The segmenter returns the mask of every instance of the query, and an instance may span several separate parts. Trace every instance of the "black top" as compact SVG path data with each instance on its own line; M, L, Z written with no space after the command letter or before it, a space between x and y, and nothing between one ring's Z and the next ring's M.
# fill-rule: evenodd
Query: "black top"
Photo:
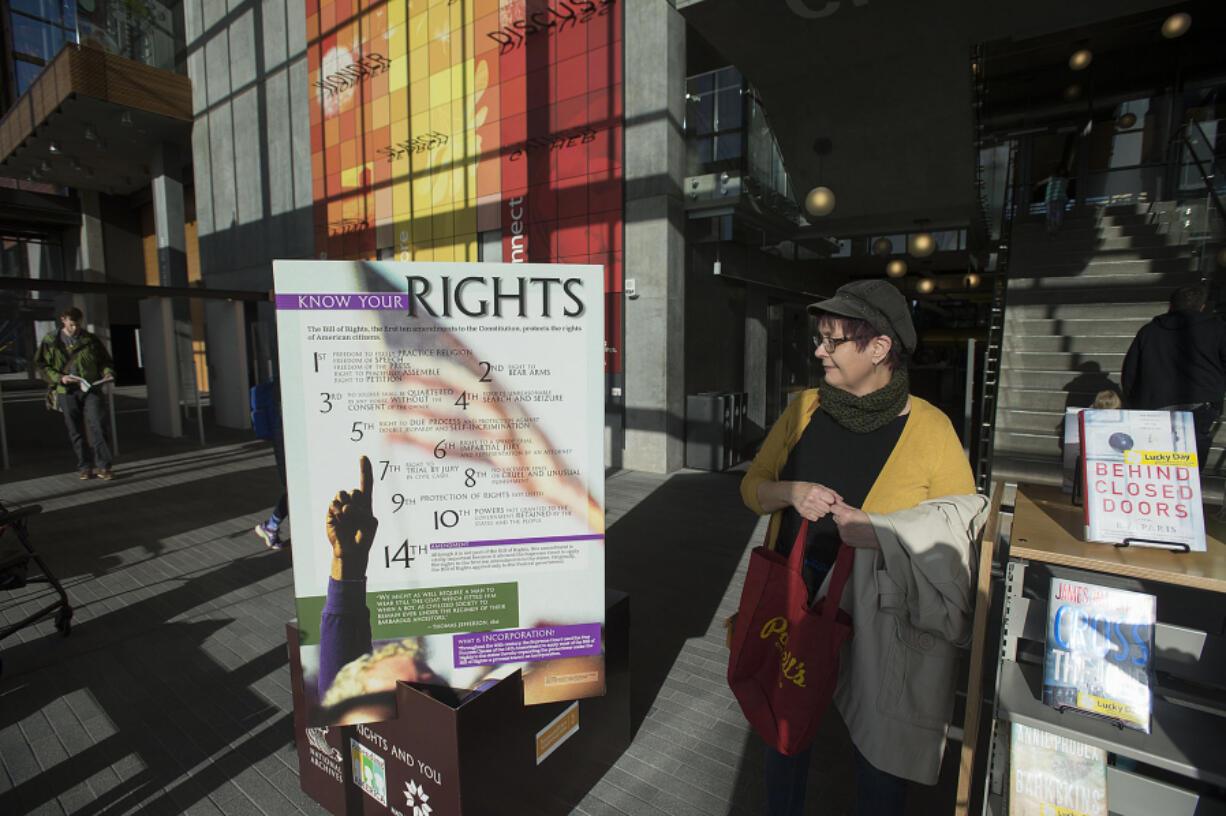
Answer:
M1126 355L1122 373L1123 394L1127 408L1149 410L1163 409L1169 406L1207 402L1220 403L1226 390L1226 325L1215 313L1186 311L1167 312L1155 318L1138 332Z
M812 482L824 485L839 493L849 506L861 507L890 454L898 442L908 415L898 416L879 429L866 433L856 433L839 425L818 407L790 454L778 480ZM840 539L833 517L829 514L809 526L803 574L812 599L836 557ZM790 504L784 511L776 544L777 551L786 556L790 552L803 519Z

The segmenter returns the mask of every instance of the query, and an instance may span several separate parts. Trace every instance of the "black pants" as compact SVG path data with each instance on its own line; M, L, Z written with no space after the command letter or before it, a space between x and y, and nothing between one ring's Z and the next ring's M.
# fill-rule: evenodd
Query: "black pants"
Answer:
M1176 411L1187 411L1192 412L1196 439L1199 469L1203 472L1208 461L1213 434L1213 424L1221 417L1223 405L1221 401L1166 406L1161 410Z
M70 440L77 458L77 469L84 470L92 467L100 470L110 470L112 465L112 457L103 426L105 410L102 394L97 389L86 392L76 388L59 396Z

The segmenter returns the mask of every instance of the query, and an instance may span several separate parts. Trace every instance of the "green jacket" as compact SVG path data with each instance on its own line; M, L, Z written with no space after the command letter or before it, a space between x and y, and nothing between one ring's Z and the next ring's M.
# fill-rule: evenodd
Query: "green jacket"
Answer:
M58 393L66 393L68 389L61 381L61 376L69 371L69 351L63 342L60 331L56 330L45 335L36 354L35 363L44 380L55 386ZM106 376L114 374L113 362L103 343L94 335L81 328L77 336L77 344L84 344L73 360L77 374L88 381L93 382Z

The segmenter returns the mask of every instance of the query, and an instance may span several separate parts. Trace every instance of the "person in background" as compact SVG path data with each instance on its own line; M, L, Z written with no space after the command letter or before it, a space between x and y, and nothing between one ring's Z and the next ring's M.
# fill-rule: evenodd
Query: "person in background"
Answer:
M802 519L810 520L803 570L811 601L818 596L841 544L855 548L853 567L839 606L853 619L854 636L843 648L834 703L850 733L856 768L856 812L862 816L903 813L909 781L936 783L954 702L957 648L969 641L974 588L970 555L986 516L986 498L976 495L971 469L949 419L936 406L910 394L906 361L918 340L904 296L885 280L859 280L840 287L832 298L810 305L816 327L814 356L824 369L824 383L799 395L775 423L741 483L742 500L754 513L771 514L767 545L786 556L797 539ZM811 748L789 757L767 744L765 767L768 815L799 816L803 811Z
M100 480L114 479L111 450L104 432L103 421L106 411L101 388L95 387L114 375L114 364L104 344L84 327L84 315L79 308L69 307L60 316L61 328L44 336L35 357L35 363L42 376L55 390L57 407L62 410L70 441L75 452L80 480L86 480L96 474Z
M266 439L272 443L281 489L281 494L267 520L256 525L254 531L264 542L267 548L276 551L290 546L290 538L281 536L281 526L288 516L288 498L284 443L279 384L274 377L271 381L252 387L252 418L257 437Z
M1171 295L1167 312L1154 318L1139 330L1125 357L1122 372L1123 399L1127 408L1141 410L1189 411L1193 414L1199 467L1203 470L1208 458L1214 423L1220 418L1226 389L1226 325L1215 313L1206 311L1207 291L1201 284L1177 288Z

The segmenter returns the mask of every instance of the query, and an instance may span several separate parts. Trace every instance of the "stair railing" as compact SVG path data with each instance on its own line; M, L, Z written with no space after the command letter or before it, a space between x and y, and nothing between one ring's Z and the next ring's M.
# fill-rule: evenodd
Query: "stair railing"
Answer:
M987 494L991 486L991 475L997 405L1003 348L1006 294L1016 195L1018 168L1018 144L1014 139L1010 144L1006 173L1006 179L993 281L993 293L989 315L987 339L984 350L980 406L980 421L976 467L976 484L980 493Z
M1222 227L1226 222L1226 207L1218 191L1219 186L1226 188L1226 169L1215 154L1208 137L1201 125L1194 117L1189 117L1177 132L1174 140L1177 146L1184 149L1206 190L1204 214L1205 222L1198 239L1188 241L1199 244L1197 262L1203 284L1213 284L1213 273L1217 266L1209 245L1222 237ZM1210 226L1212 212L1216 212L1218 220L1216 231ZM1186 164L1181 160L1181 167Z
M1217 192L1216 185L1226 186L1226 173L1210 145L1209 139L1198 121L1194 118L1189 118L1179 130L1176 138L1185 147L1207 190L1210 201L1221 217L1226 221L1226 206ZM1198 155L1198 146L1207 152L1205 156Z

